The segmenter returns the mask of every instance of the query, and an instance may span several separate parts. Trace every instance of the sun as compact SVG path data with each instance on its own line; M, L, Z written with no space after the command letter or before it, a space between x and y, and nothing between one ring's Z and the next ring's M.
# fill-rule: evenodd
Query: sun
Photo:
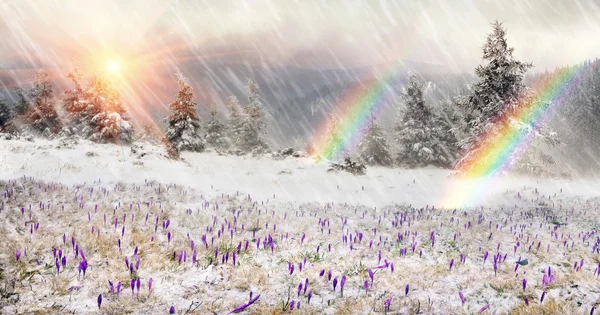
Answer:
M118 74L120 72L121 68L121 66L119 62L115 60L109 60L106 65L106 68L107 72L114 74Z

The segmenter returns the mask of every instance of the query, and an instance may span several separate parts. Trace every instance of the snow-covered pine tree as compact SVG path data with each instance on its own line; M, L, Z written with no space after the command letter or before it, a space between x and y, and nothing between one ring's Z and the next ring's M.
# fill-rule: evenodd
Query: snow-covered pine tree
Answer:
M230 146L235 146L239 143L241 123L242 121L242 115L240 106L238 98L235 96L230 96L228 101L227 108L229 112L229 120L227 126L227 134L230 142Z
M73 83L73 88L65 91L65 96L63 100L63 106L66 116L66 121L61 132L67 135L71 135L75 134L83 136L83 130L89 127L91 118L88 109L88 103L85 97L86 93L82 84L82 75L76 66L65 76Z
M30 98L33 105L26 114L26 122L29 123L32 128L38 132L46 135L58 133L61 123L58 114L55 109L53 100L54 92L53 87L48 72L42 69L36 72L35 77L34 85L30 93Z
M18 87L15 91L17 98L17 102L16 100L14 111L17 116L21 116L25 115L29 111L31 104L28 91L20 87Z
M120 99L120 95L114 88L104 73L98 72L93 75L89 86L85 90L87 117L91 117L89 127L84 131L84 135L89 135L90 140L97 142L114 142L129 143L133 141L133 128L125 114L125 110Z
M269 148L264 138L267 126L266 119L266 114L260 98L259 89L258 84L248 77L247 82L248 99L249 104L243 107L242 106L243 114L241 117L241 121L237 130L237 147L242 151L246 153L255 152L261 152Z
M226 130L225 126L217 117L218 112L215 104L212 104L210 110L211 119L206 126L206 130L205 137L206 143L216 150L221 151L227 148L229 142L226 135Z
M200 134L200 118L196 111L197 104L193 101L194 95L192 88L186 82L182 74L177 72L177 81L179 88L176 100L168 105L172 112L166 119L167 125L166 138L173 146L177 151L188 151L199 152L203 151L205 147Z
M425 103L423 92L423 84L416 74L411 72L409 76L408 84L402 96L405 106L404 110L400 113L395 128L396 141L398 146L398 164L409 167L417 167L429 165L433 165L441 167L449 167L453 161L444 148L444 143L436 131L436 120L432 111Z
M3 132L5 129L9 124L11 120L11 111L5 98L0 96L0 132Z
M387 138L382 129L375 121L375 118L372 112L371 113L367 125L363 131L364 133L363 138L358 147L361 160L368 165L372 165L389 166L393 164L393 160L390 154L388 145Z
M463 155L457 166L463 171L467 172L481 163L496 158L485 152L484 148L489 145L491 141L499 141L508 129L511 133L527 133L534 132L535 136L556 138L554 133L545 130L543 126L537 126L522 122L514 116L520 107L538 101L524 83L524 77L527 70L533 65L515 60L513 56L513 48L508 47L505 31L500 22L495 22L483 48L483 58L485 63L476 68L476 74L479 80L473 87L465 103L467 124L471 127L470 133L461 144ZM519 163L519 156L523 156L525 148L511 152L508 162L512 165ZM530 165L524 168L539 170ZM550 104L538 104L537 106L547 106ZM524 163L528 163L532 160L524 161Z
M433 145L439 147L439 151L444 152L450 163L444 166L449 167L454 165L460 153L459 141L464 137L465 125L464 119L456 102L457 101L447 101L442 103L436 112L434 112L434 127L435 139L437 139L437 144Z

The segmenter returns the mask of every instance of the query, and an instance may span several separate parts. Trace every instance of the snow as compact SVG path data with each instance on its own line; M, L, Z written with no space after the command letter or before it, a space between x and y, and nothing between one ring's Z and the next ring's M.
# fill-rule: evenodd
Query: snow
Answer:
M5 186L0 182L2 192L16 186L15 198L1 199L7 204L0 217L5 224L0 228L0 261L5 277L35 271L31 279L17 280L13 289L19 293L18 302L5 304L7 313L33 312L52 308L58 312L95 313L98 294L103 294L103 312L166 313L172 304L180 312L194 309L199 313L225 313L248 301L249 291L262 296L247 312L268 313L280 310L290 288L290 299L303 302L300 313L383 312L383 300L392 295L391 312L457 313L477 311L487 303L495 313L506 313L523 305L520 282L524 276L529 280L526 295L538 307L543 270L551 266L557 280L548 290L545 305L572 305L578 300L588 311L597 294L595 272L597 254L592 253L594 235L583 242L580 235L593 231L598 223L596 191L592 180L539 180L509 176L481 190L478 206L464 210L440 210L450 188L469 188L482 182L453 178L450 171L433 168L410 170L369 167L365 176L327 171L326 164L315 164L311 158L274 159L268 156L223 156L213 153L182 153L183 161L166 160L163 149L145 142L131 147L78 141L37 139L33 142L22 140L0 141L0 180L16 180ZM142 280L142 290L132 298L124 256L133 261L133 249L139 245L141 266L137 274ZM85 279L77 279L76 260L69 241L72 234L85 253L90 266ZM249 249L238 254L239 265L221 264L221 254L248 240ZM318 272L324 268L339 279L344 273L348 277L343 296ZM375 281L367 296L362 285L368 277L365 270L383 264L384 260L395 265L394 273L389 268L375 269ZM68 257L67 267L57 277L51 247L62 248ZM309 277L313 297L309 306L305 294L297 297L297 285ZM498 243L502 254L509 255L494 277L492 265ZM119 298L109 293L108 280L123 282L124 288ZM208 258L214 256L211 238L221 245L217 264L210 264ZM199 263L192 267L190 240L195 240ZM529 259L529 264L513 272L518 256ZM263 248L262 241L271 234L275 250ZM172 256L186 250L187 262L179 264ZM364 234L363 240L344 243L343 238L360 234ZM541 242L541 249L528 251L526 247L533 240ZM41 227L30 234L29 214ZM584 269L574 272L573 262L585 259ZM27 251L18 264L14 260L15 250ZM459 289L467 298L466 306L460 306ZM548 215L568 225L551 225ZM309 263L300 271L298 265L307 255ZM290 277L287 262L295 263L295 272ZM562 246L564 239L575 242L574 248ZM39 201L52 206L50 210L39 209ZM523 244L513 253L516 236ZM149 278L155 280L150 295L147 286ZM202 244L201 235L207 234L208 249ZM431 246L430 233L436 234L436 245ZM121 233L123 214L126 218L124 237ZM459 263L460 252L467 256L466 263ZM448 270L449 259L455 259L453 271ZM407 247L407 256L397 255L400 249ZM491 253L484 265L481 253ZM410 293L404 297L405 284L410 284ZM170 226L163 230L162 223L169 218ZM227 225L235 226L233 240ZM92 226L100 230L100 236L91 233ZM78 291L67 291L71 286L82 286ZM122 239L122 252L118 250L117 239ZM394 226L392 221L403 219L402 225ZM401 243L395 243L398 234L404 235ZM261 249L256 249L256 239L261 238ZM156 234L153 226L158 215L159 221ZM62 234L67 234L67 245L63 245ZM416 253L410 248L415 236ZM427 207L419 211L406 206ZM172 232L172 241L167 240L167 232ZM112 226L119 217L119 227Z

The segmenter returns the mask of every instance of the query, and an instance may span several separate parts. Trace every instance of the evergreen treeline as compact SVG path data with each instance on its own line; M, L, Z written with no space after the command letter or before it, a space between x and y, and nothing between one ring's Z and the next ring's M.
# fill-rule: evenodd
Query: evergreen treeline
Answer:
M343 123L342 118L330 113L328 146L345 157L354 153L367 165L414 167L430 165L446 168L457 167L467 172L482 160L491 159L483 149L494 136L509 129L520 133L531 132L534 137L543 139L546 144L557 145L557 134L548 130L548 126L541 126L524 123L515 116L522 106L526 106L535 98L537 86L527 87L525 74L533 65L514 59L512 48L507 44L506 32L500 23L495 22L482 48L483 63L475 69L475 82L457 97L435 104L425 96L430 86L418 73L410 73L402 93L397 96L398 115L391 130L385 130L371 113L356 152L350 152L344 147L338 147L345 142L339 128ZM128 143L134 140L134 131L118 93L103 73L95 73L85 80L80 72L75 67L66 77L71 81L71 88L58 95L44 70L39 71L31 88L16 90L17 102L10 107L5 100L0 100L0 128L4 131L26 131L49 137L74 135L97 142L111 142ZM180 151L200 152L209 147L216 151L240 154L265 152L268 148L266 139L267 113L263 105L258 84L249 78L246 83L247 101L243 104L233 95L227 104L228 114L222 122L213 104L208 121L203 121L198 113L193 90L181 74L177 74L178 91L174 99L169 105L170 115L165 118L166 130L163 142L172 157L177 158ZM569 119L583 122L578 127L585 133L598 129L600 120L594 109L600 106L600 60L576 66L581 74L576 85L577 93L571 93L561 101L570 104L562 110ZM525 152L514 152L514 162L519 170L542 173L538 160L552 160L534 145ZM544 78L553 78L554 72L546 72L529 79L535 82L544 82Z

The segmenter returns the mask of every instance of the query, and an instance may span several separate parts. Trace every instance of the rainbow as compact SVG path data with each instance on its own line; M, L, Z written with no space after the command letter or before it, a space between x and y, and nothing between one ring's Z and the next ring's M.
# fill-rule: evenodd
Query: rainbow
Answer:
M509 117L499 120L497 125L501 126L499 130L484 136L473 156L469 158L467 162L459 166L460 174L470 179L466 182L453 184L443 202L443 207L464 207L474 205L483 192L496 179L496 175L508 171L532 142L536 136L534 131L528 131L523 128L516 128L514 124L521 124L531 126L538 126L544 124L552 117L563 100L577 84L581 77L579 67L571 67L555 71L551 77L547 77L534 84L537 94L532 97L525 98L521 100L519 109Z
M345 93L335 105L333 114L339 118L339 124L337 130L339 137L334 141L329 141L330 133L329 126L331 117L327 117L315 133L315 139L313 143L316 153L327 160L337 160L347 151L351 150L357 146L362 136L362 130L367 124L372 113L376 117L380 114L385 104L393 100L396 96L392 88L395 84L400 84L399 79L395 74L399 71L388 71L383 78L373 78L366 81L357 83Z

